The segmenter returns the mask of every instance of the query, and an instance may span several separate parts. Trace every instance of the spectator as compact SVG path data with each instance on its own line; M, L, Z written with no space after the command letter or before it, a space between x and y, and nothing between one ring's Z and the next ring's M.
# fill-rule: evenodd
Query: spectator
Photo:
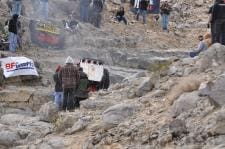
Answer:
M89 6L91 2L91 0L80 0L80 20L83 22L88 22L89 14Z
M93 12L93 17L91 18L92 20L93 25L98 28L100 28L101 20L101 13L103 9L103 4L102 0L93 0L93 8L92 12L93 10L92 14Z
M12 9L12 15L17 14L18 16L21 15L22 4L22 0L13 0Z
M210 12L209 22L211 25L211 31L212 39L212 43L217 43L217 42L222 44L225 45L225 9L224 0L216 0L215 3L210 9L209 14Z
M9 35L9 50L12 52L16 52L17 45L17 41L18 25L18 15L16 14L14 14L10 20L9 23L9 29L8 27Z
M80 107L80 101L83 100L87 99L88 97L88 78L86 73L84 73L82 68L80 66L79 71L79 73L80 79L78 88L75 90L75 97L76 101L75 103L75 107Z
M53 78L55 83L55 91L54 95L55 97L54 102L60 110L62 108L63 98L63 91L62 84L62 80L60 76L61 67L59 64L56 70L54 76L53 74Z
M77 87L79 82L79 75L78 70L76 66L74 66L74 62L72 58L69 56L68 56L65 63L66 65L62 68L60 72L60 76L62 79L62 85L64 94L63 105L63 110L72 110L74 107L74 91Z
M140 0L135 0L134 3L135 13L137 14L139 12L139 8Z
M125 15L124 7L120 7L120 9L121 10L117 11L116 16L116 18L119 22L122 21L127 25L127 21L124 15Z
M137 20L139 20L139 15L141 14L143 18L143 23L146 24L147 10L149 2L146 0L141 0L140 2L140 6L139 10L137 14Z
M207 50L208 47L206 42L203 40L203 36L201 35L197 38L199 39L199 43L197 49L196 49L192 52L190 52L190 56L193 57L197 56L200 52Z
M40 0L39 9L39 17L42 19L47 19L48 17L49 10L48 7L49 7L48 4L48 0Z
M160 8L162 19L162 25L163 31L168 31L169 16L171 11L172 10L170 5L169 4L167 0L165 0L162 4Z
M2 62L0 62L0 89L1 91L4 83L4 71L2 67Z
M212 44L211 34L210 33L206 33L204 36L204 40L207 45L207 47L210 47Z

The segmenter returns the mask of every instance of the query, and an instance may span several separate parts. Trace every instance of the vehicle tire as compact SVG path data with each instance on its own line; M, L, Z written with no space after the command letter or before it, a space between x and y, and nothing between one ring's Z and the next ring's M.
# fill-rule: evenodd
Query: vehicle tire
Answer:
M101 81L101 85L100 88L103 89L108 89L110 84L109 71L108 70L104 68L103 72L103 76Z

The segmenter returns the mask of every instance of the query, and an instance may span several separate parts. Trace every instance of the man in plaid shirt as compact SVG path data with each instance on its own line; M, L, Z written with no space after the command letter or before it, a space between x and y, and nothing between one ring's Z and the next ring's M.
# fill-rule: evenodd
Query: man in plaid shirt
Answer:
M78 69L74 64L74 63L73 59L69 56L69 58L68 56L65 63L67 64L61 69L60 75L62 80L62 84L64 93L63 106L63 110L72 110L74 107L74 92L79 83L79 74Z

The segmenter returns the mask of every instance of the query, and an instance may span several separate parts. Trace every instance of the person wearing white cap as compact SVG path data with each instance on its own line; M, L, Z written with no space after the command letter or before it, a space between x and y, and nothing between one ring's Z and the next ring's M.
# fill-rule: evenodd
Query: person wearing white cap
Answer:
M79 83L79 74L78 69L74 64L74 60L69 56L68 56L65 63L65 66L61 69L60 76L62 80L63 91L64 93L63 106L63 110L73 110L74 106L74 92L77 87Z

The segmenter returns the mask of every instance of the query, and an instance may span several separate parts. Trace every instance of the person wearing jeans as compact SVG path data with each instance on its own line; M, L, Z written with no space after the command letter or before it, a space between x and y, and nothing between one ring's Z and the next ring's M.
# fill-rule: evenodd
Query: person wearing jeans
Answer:
M17 15L21 15L22 4L22 0L13 0L12 9L12 15L17 14Z
M63 94L62 81L60 76L61 66L59 65L56 70L54 76L53 74L53 78L55 83L55 89L54 98L55 96L54 100L55 98L54 102L60 110L62 108L63 100Z
M16 52L17 45L17 41L18 27L18 15L16 14L15 13L11 19L10 18L8 30L9 32L9 40L8 38L9 42L9 50L12 52Z
M74 95L74 91L77 87L79 82L79 74L78 69L75 65L74 67L74 62L72 58L69 56L66 60L65 64L67 64L61 69L60 74L60 78L62 78L62 83L64 95L63 104L63 110L73 110L74 108L74 100L75 102Z
M148 5L148 1L146 0L141 0L140 2L140 6L139 10L137 14L137 20L139 20L139 15L141 14L143 18L143 23L146 24L147 12Z
M42 19L47 19L48 17L49 10L48 7L49 7L48 4L48 0L40 0L39 9L39 17Z
M120 7L120 9L116 14L116 18L119 22L122 21L127 25L127 21L125 17L125 14L124 7Z
M163 31L168 31L168 27L169 19L170 12L172 8L171 7L168 3L167 0L165 0L162 4L160 8L162 20L162 27Z

